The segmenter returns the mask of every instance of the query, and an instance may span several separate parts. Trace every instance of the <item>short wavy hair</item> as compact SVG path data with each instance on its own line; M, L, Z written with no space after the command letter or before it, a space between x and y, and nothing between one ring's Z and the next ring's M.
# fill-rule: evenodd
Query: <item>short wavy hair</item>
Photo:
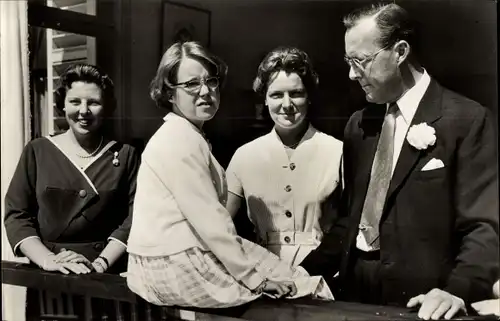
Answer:
M95 84L101 89L103 97L103 107L110 113L112 113L116 107L116 100L114 86L113 82L109 76L98 67L94 65L80 63L82 64L72 64L66 69L60 77L58 89L56 89L54 99L55 105L59 112L64 113L64 102L68 91L74 82L81 82Z
M419 29L418 23L410 17L409 13L402 7L394 3L389 3L382 2L357 9L347 15L343 19L343 23L347 30L351 29L359 23L359 21L365 18L373 18L380 31L380 37L378 43L380 47L385 47L393 44L401 40L405 40L411 46L413 53L418 53L420 48Z
M188 42L178 42L169 47L162 57L155 76L152 81L150 87L150 96L157 106L162 108L171 109L171 104L169 101L174 85L177 81L179 65L183 59L188 58L198 61L207 68L210 75L219 78L220 88L225 84L228 68L225 62L215 55L210 52L199 43L195 41Z
M309 99L313 99L317 93L319 83L319 79L318 75L314 69L312 62L306 52L294 47L278 47L267 54L258 67L257 75L253 83L253 89L258 95L265 96L268 88L275 74L280 71L284 71L292 73L297 73L301 79L307 92Z

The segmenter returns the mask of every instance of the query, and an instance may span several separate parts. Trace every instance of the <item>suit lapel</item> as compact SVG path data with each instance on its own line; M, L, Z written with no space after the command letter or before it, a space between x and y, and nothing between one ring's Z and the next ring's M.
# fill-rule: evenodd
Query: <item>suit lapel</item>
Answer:
M386 199L386 207L390 197L395 193L408 176L410 172L414 169L419 159L424 155L426 150L418 150L409 144L405 136L405 138L393 175ZM436 81L431 79L429 86L419 105L412 121L410 127L416 124L425 123L430 125L441 117L441 103L442 89Z

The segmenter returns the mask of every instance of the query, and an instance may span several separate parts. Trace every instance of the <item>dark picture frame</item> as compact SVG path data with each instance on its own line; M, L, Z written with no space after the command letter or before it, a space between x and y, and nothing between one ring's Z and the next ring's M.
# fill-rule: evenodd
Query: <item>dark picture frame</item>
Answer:
M208 10L167 0L163 0L162 5L161 34L161 54L163 54L169 46L178 41L197 41L207 48L210 48L211 22L211 12Z

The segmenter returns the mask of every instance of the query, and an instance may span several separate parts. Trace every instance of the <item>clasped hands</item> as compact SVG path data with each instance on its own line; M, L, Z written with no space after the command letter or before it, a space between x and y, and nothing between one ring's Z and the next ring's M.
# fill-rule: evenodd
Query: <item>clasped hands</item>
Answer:
M91 262L83 255L70 250L62 249L57 255L52 253L47 256L44 260L41 268L47 271L58 271L64 274L68 274L71 272L77 274L86 274L94 271L99 273L103 273L108 267L106 263L102 261L97 259L93 262Z

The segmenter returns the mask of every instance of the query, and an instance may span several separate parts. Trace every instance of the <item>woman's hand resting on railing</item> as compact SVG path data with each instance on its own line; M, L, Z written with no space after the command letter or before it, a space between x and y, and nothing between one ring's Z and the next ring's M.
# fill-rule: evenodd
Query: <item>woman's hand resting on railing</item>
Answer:
M268 280L265 280L258 288L258 290L263 292L274 298L281 298L287 296L293 296L297 293L297 289L295 283L291 281L284 281L280 282Z
M56 256L55 263L76 263L85 265L90 271L94 271L98 273L103 273L108 270L115 260L116 260L126 251L126 247L117 241L111 240L100 255L92 262L88 260L85 256L81 254L71 250L67 250L63 248Z
M67 250L63 248L55 257L55 262L61 264L65 265L69 264L71 271L74 269L71 269L75 266L70 264L78 264L77 266L77 270L82 270L78 268L82 265L83 265L88 269L84 269L85 272L79 272L82 273L88 273L92 271L92 270L98 273L104 273L109 267L108 261L104 257L100 256L91 262L83 255L75 252L71 250Z
M43 270L48 271L58 271L64 274L68 274L71 272L77 274L85 274L91 271L86 265L82 263L70 262L58 262L56 258L57 256L53 253L48 255L43 259L43 263L40 266Z
M39 266L42 269L46 271L57 271L66 274L72 273L81 274L85 274L90 272L92 268L82 263L75 261L70 261L71 258L79 257L79 255L74 255L72 251L62 251L57 255L52 252L41 242L40 238L36 237L34 238L28 238L22 241L19 247L20 251L32 262Z
M57 263L81 263L88 267L90 270L92 267L92 265L90 261L83 255L75 252L71 250L67 250L63 248L56 256L55 259Z

